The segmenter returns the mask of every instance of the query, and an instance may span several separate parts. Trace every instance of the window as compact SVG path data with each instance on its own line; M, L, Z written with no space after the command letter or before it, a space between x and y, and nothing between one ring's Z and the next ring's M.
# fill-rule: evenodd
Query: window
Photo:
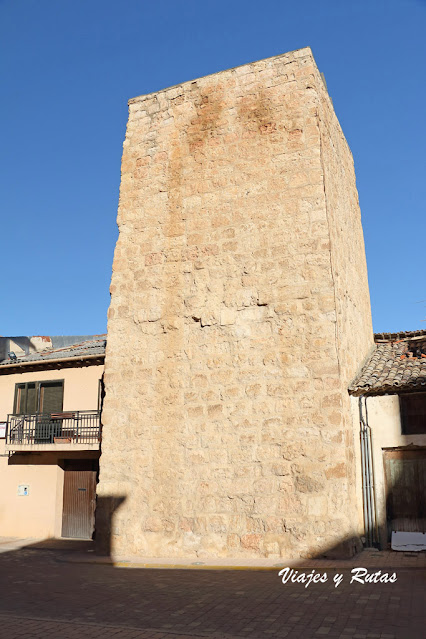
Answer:
M426 434L426 392L422 393L416 393L400 395L399 397L400 401L401 421L402 427L402 434L410 435L415 434Z
M63 396L64 380L53 380L47 381L20 383L15 385L14 415L39 413L48 414L62 412L63 404Z
M14 414L32 414L37 412L36 407L37 406L36 399L36 392L35 387L36 385L33 381L32 383L20 384L15 384L15 399Z

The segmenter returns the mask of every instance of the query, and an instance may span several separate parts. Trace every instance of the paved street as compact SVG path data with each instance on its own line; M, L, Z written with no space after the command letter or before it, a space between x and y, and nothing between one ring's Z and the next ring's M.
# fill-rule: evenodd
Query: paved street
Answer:
M397 583L373 584L350 583L350 570L353 564L342 570L340 561L336 563L337 572L344 574L342 582L336 589L332 580L336 572L331 562L306 562L306 568L295 568L311 575L314 565L317 572L327 572L329 581L304 587L302 583L282 584L277 570L170 570L133 568L129 569L97 564L69 562L71 555L61 550L24 548L0 553L0 637L9 639L57 637L61 639L111 637L118 639L177 639L207 637L211 639L228 638L271 639L278 637L317 639L322 637L402 639L423 639L426 635L426 573L417 560L405 560L399 555L395 555ZM393 569L380 566L383 571ZM366 566L375 562L371 558Z

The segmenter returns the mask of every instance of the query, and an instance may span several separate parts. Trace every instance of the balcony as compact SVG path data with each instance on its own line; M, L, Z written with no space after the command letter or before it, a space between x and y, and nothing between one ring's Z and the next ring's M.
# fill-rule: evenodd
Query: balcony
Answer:
M88 450L99 450L101 438L100 411L94 410L87 411L75 411L47 414L15 415L8 415L6 435L6 451L11 452L27 451Z

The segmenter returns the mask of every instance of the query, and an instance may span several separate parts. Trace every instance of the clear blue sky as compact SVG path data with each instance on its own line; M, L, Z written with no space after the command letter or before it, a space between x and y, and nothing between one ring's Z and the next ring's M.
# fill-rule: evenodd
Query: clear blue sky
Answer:
M374 326L375 331L426 329L426 284L425 280L426 240L425 204L426 200L426 0L171 0L0 0L1 94L1 182L3 266L0 297L2 304L0 335L89 334L105 332L113 251L117 235L116 223L121 157L129 98L238 65L310 45L320 70L324 72L333 103L354 156L364 228Z

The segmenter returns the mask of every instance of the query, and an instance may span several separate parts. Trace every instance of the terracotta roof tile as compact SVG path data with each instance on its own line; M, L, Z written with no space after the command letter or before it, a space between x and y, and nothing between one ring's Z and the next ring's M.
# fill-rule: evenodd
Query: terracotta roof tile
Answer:
M349 387L349 392L353 395L369 394L374 395L414 390L426 390L426 331L411 331L413 332L389 333L380 333L375 335L375 349L359 374Z

